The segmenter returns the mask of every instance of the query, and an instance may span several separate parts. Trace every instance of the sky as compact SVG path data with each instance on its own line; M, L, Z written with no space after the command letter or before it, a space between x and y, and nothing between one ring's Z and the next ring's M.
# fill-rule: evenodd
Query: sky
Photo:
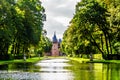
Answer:
M47 32L47 38L48 36L51 40L54 34L55 31L56 33L56 35L58 39L61 38L62 40L63 34L67 28L71 19L72 19L75 11L75 6L79 0L41 0L43 7L45 8L46 20L44 23L44 28Z

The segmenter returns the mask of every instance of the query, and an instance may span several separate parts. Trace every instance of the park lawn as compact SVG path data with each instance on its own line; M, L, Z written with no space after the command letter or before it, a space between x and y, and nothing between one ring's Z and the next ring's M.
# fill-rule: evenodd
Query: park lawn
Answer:
M88 63L120 63L120 60L94 60L92 61L88 61Z
M79 62L80 63L88 62L90 60L88 59L75 57L68 57L68 59Z
M31 58L26 59L26 61L25 61L22 59L9 60L4 60L6 61L0 60L0 66L2 64L15 63L20 63L29 62L34 63L43 59L45 58L43 57L35 57Z
M90 61L90 59L80 58L72 57L68 57L68 59L79 62L80 63L120 63L120 60L108 60L100 59L102 60L97 59L93 59L93 61Z

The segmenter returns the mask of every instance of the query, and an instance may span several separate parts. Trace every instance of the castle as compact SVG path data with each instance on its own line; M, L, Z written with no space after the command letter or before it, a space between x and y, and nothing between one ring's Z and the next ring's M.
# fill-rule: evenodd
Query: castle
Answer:
M60 56L61 55L60 51L60 47L61 39L58 40L56 36L56 33L54 31L54 35L52 39L52 43L51 56Z

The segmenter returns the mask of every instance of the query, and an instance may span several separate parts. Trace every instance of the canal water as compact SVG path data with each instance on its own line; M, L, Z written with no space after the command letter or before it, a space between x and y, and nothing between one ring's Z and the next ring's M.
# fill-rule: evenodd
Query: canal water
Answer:
M0 65L0 80L120 80L120 64L111 64L95 63L80 63L73 61L71 61L67 59L60 58L56 58L54 59L46 59L33 64L34 63L14 63L10 64Z

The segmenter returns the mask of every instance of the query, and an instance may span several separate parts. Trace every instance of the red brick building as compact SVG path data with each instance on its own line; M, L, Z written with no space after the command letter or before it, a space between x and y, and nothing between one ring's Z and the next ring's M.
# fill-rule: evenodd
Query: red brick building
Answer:
M60 44L61 40L58 41L57 36L56 38L56 33L54 33L52 44L51 56L60 56L60 52L59 47L60 49Z

